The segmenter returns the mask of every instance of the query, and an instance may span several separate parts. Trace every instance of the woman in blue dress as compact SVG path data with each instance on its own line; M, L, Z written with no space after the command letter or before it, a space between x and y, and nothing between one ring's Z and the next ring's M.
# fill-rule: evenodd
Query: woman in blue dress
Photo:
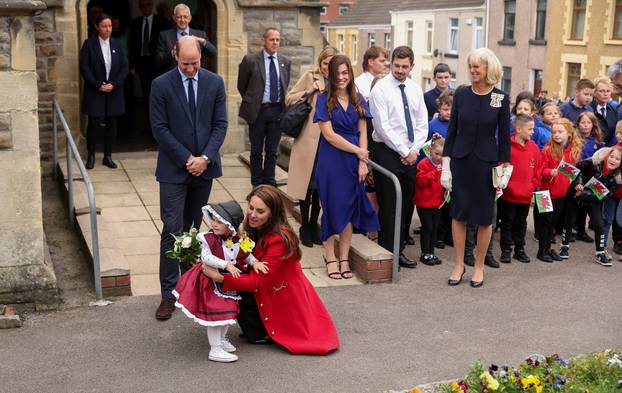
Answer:
M504 163L504 174L510 159L510 115L508 94L494 87L503 76L501 64L493 52L486 48L478 48L467 57L472 85L458 88L455 92L443 155L441 182L446 189L451 191L451 203L452 229L456 259L454 268L448 281L451 286L460 284L465 271L464 264L464 250L467 224L478 224L477 243L475 254L476 259L470 285L474 287L481 287L483 283L484 260L492 232L493 213L495 202L495 191L492 181L492 170L499 162ZM499 187L505 188L507 181Z
M316 179L322 210L321 236L324 246L328 276L333 279L348 279L352 277L348 256L353 231L361 233L379 230L378 218L367 196L364 185L364 180L368 172L367 163L368 156L367 119L371 118L366 102L362 96L356 92L351 64L347 56L335 55L329 63L329 84L326 92L318 96L314 121L319 124L321 135L317 158ZM339 261L335 255L335 236L339 234Z

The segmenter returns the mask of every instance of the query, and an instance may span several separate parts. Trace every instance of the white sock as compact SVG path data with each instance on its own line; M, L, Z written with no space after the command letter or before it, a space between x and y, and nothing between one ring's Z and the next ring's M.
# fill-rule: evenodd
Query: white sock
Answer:
M229 327L228 325L223 325L225 326L220 327L221 331L221 338L225 340Z
M222 347L222 338L221 327L219 326L209 326L211 327L207 327L207 334L209 343L212 348Z

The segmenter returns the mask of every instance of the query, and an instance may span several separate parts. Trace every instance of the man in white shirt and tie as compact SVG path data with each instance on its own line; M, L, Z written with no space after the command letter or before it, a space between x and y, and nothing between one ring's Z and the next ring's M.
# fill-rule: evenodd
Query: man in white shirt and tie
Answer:
M419 151L424 144L428 134L427 112L421 87L408 77L414 65L414 53L408 46L401 46L393 50L389 75L378 81L371 92L369 102L373 119L374 131L372 135L374 142L371 159L395 174L400 181L402 194L402 205L399 265L405 267L412 268L416 267L416 262L406 257L403 253L414 209L412 201L415 191L416 163ZM376 191L380 208L378 213L381 227L378 243L387 250L393 250L394 236L393 232L395 215L395 192L392 180L374 170Z
M378 46L372 46L366 50L363 60L363 73L355 79L355 84L359 93L368 101L371 89L372 82L377 76L381 76L385 74L387 68L386 64L387 58L387 50Z
M595 88L594 93L594 98L591 104L591 106L598 120L601 131L605 142L608 147L614 145L618 142L615 136L615 129L617 121L617 117L616 109L612 106L610 102L613 89L611 81L608 77L600 77L594 81Z

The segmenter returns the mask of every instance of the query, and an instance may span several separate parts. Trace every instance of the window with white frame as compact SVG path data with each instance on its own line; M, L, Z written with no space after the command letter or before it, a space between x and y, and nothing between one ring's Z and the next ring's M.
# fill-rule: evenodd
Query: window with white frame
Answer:
M450 18L450 24L448 51L451 53L457 53L458 51L458 37L459 19L457 18Z
M340 4L339 7L339 15L341 15L345 14L348 10L349 9L349 5L345 4Z
M622 0L616 0L614 6L613 14L614 18L613 29L612 39L618 40L622 40Z
M337 48L340 53L344 53L344 35L342 34L338 34L337 39Z
M391 50L392 41L391 38L391 33L384 33L384 48L389 51L390 50Z
M406 45L412 48L413 47L414 31L414 22L412 21L407 21L406 24L406 29L407 33L406 40Z
M327 24L325 23L321 23L320 26L320 32L324 34L326 33L327 28Z
M586 10L587 4L587 0L573 0L572 19L572 23L570 39L573 40L583 40L585 27Z
M374 46L376 42L376 34L374 33L368 33L368 47Z
M325 15L327 14L328 6L324 5L325 6L321 6L320 11L320 15Z
M567 63L567 67L566 90L566 96L573 97L575 92L575 88L577 83L581 78L581 73L582 63Z
M484 46L484 36L483 21L483 17L475 17L474 26L474 44L473 42L474 49L480 48Z
M433 26L432 21L426 21L426 52L431 54L432 50L432 43L433 35Z
M351 37L351 50L352 48L351 59L352 63L356 64L357 63L358 55L358 37L356 34L352 34Z
M451 89L455 89L457 85L456 71L455 73L455 71L451 71L453 72L450 72L450 79L449 86Z

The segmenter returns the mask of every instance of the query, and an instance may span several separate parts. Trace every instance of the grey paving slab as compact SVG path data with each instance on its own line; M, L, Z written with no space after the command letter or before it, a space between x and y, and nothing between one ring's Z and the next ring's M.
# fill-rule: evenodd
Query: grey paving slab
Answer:
M125 182L129 181L127 174L122 170L117 170L111 171L113 170L105 171L94 171L88 174L90 179L93 183L110 182L125 181Z
M143 204L136 193L121 193L117 194L96 194L96 205L101 208L114 207L140 206Z
M118 182L113 182L93 183L93 188L96 195L107 194L130 193L134 192L134 188L128 180L127 182L121 181L116 181Z
M148 219L149 220L137 221L115 222L108 223L108 227L114 234L116 238L131 238L147 236L159 236L159 233L152 220Z
M228 154L230 155L225 155L221 157L221 163L223 167L240 166L238 167L245 166L245 164L238 159L238 154Z
M125 257L128 262L132 276L144 274L159 274L159 261L160 257L159 253L154 253L152 254L145 254L129 255ZM150 292L142 291L143 295L147 294L152 295L158 294L160 290L159 285L155 292Z
M250 184L250 171L248 168L244 166L239 166L241 167L224 167L223 170L223 177L232 178L237 178L248 179Z
M120 160L122 167L127 170L136 169L148 169L155 170L157 162L157 157L150 157L148 158L125 158Z
M150 216L144 206L134 206L130 207L115 207L107 208L103 209L101 215L109 222L139 221L149 220Z
M116 238L116 245L126 256L133 255L150 255L155 253L159 253L160 247L160 235L150 235L152 236L131 237L133 238L121 237Z

